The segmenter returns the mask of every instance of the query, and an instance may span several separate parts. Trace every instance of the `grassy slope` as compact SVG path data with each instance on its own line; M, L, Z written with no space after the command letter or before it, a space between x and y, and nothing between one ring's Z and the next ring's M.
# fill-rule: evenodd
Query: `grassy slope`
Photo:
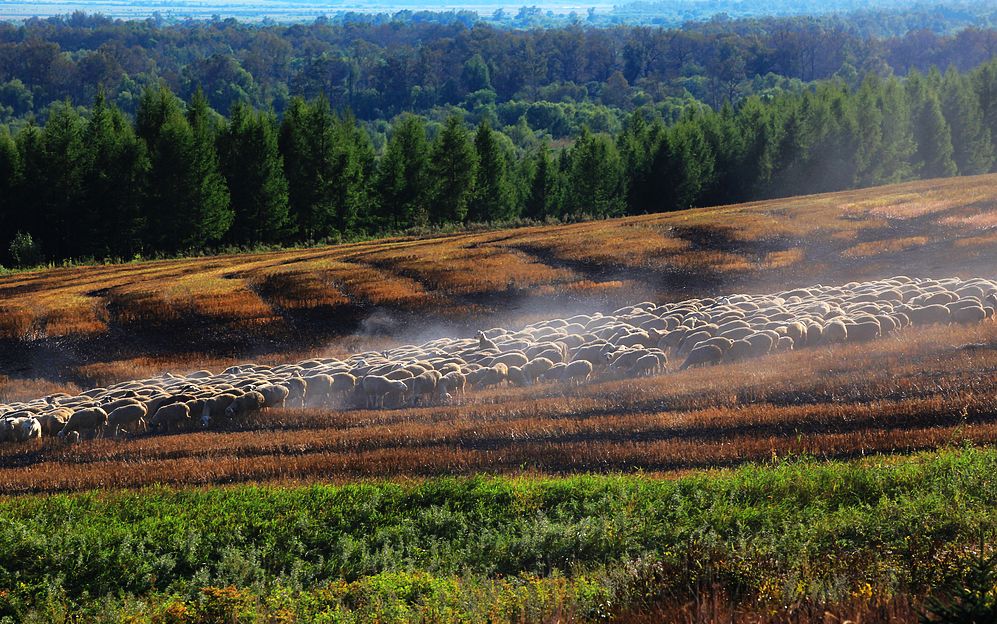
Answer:
M688 599L690 588L707 587L758 605L846 604L858 595L879 600L898 595L917 596L954 576L979 530L997 527L997 450L951 450L899 459L870 459L848 463L792 461L666 480L633 476L575 477L563 479L501 478L443 479L408 485L379 483L291 488L244 486L205 490L175 490L161 487L131 492L18 497L0 500L0 611L11 615L40 598L108 614L108 605L91 602L104 595L126 596L156 594L161 608L169 595L195 609L202 586L236 585L258 596L282 596L299 615L323 610L408 609L416 622L420 613L453 620L474 607L500 609L503 598L517 608L551 609L584 621L601 612L647 611L649 602L677 605ZM488 612L471 610L464 621L478 621ZM450 605L454 612L432 611Z
M565 310L598 308L643 298L676 299L741 289L758 290L904 273L936 275L992 272L997 243L997 175L927 181L855 191L578 224L459 235L423 240L389 240L294 251L50 270L0 277L0 338L8 341L0 369L23 373L64 360L97 362L162 353L198 351L233 355L313 346L358 331L411 329L432 312L432 324L467 330L480 322L506 323Z

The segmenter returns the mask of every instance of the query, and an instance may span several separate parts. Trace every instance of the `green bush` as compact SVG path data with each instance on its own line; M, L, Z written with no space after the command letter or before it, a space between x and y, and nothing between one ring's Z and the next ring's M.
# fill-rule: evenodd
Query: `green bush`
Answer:
M37 266L43 263L44 259L40 247L34 240L30 233L21 232L19 231L9 245L9 253L14 262L16 267L21 268Z

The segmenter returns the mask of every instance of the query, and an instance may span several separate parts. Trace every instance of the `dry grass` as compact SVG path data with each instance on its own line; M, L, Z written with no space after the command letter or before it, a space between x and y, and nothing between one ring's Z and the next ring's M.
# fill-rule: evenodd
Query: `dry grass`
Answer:
M467 320L500 310L510 294L535 300L538 304L568 297L597 298L612 304L632 297L670 299L679 290L684 296L713 294L719 288L768 289L774 285L840 281L899 273L993 273L997 242L997 175L925 181L871 189L594 222L418 240L395 239L317 249L39 271L0 277L0 338L31 342L38 339L100 337L116 327L175 329L196 319L248 338L261 332L271 332L270 340L282 339L307 316L309 332L330 336L352 333L356 321L375 308L408 313L432 310L435 317ZM186 332L174 331L181 343Z
M37 448L0 447L0 493L139 486L152 483L207 484L248 481L349 480L359 478L401 478L450 474L539 472L557 474L584 471L643 471L663 473L736 464L794 454L841 457L920 450L971 441L997 443L997 323L969 328L935 327L864 345L845 345L781 354L751 363L677 372L649 379L608 381L573 389L547 384L524 389L504 388L471 395L468 405L392 410L274 410L234 430L141 437L125 441L99 440L67 448L50 439ZM978 349L959 348L969 343L983 343Z

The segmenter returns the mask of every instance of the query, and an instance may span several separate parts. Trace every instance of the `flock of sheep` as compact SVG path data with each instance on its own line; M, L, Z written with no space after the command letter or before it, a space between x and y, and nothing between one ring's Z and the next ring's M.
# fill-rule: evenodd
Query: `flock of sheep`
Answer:
M877 281L801 288L769 295L740 295L692 300L662 305L646 302L604 314L579 315L535 323L517 331L492 328L467 339L442 338L417 346L403 346L382 352L361 353L345 359L319 358L280 366L236 365L216 374L204 370L181 376L171 374L89 390L77 396L58 394L26 402L0 405L0 441L24 442L54 435L69 443L90 437L203 428L242 418L269 407L356 407L377 408L460 402L466 392L508 384L525 386L542 382L580 384L594 378L622 378L662 374L681 361L680 369L744 360L775 352L836 343L868 341L911 326L941 323L977 323L993 317L997 303L997 282L986 279L915 279L901 276Z

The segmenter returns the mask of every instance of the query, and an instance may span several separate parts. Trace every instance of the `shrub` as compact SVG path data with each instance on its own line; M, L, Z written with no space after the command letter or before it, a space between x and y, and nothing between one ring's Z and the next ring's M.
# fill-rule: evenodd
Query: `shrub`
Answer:
M40 247L29 233L19 231L10 244L9 251L11 257L17 267L21 268L40 265L44 260Z

